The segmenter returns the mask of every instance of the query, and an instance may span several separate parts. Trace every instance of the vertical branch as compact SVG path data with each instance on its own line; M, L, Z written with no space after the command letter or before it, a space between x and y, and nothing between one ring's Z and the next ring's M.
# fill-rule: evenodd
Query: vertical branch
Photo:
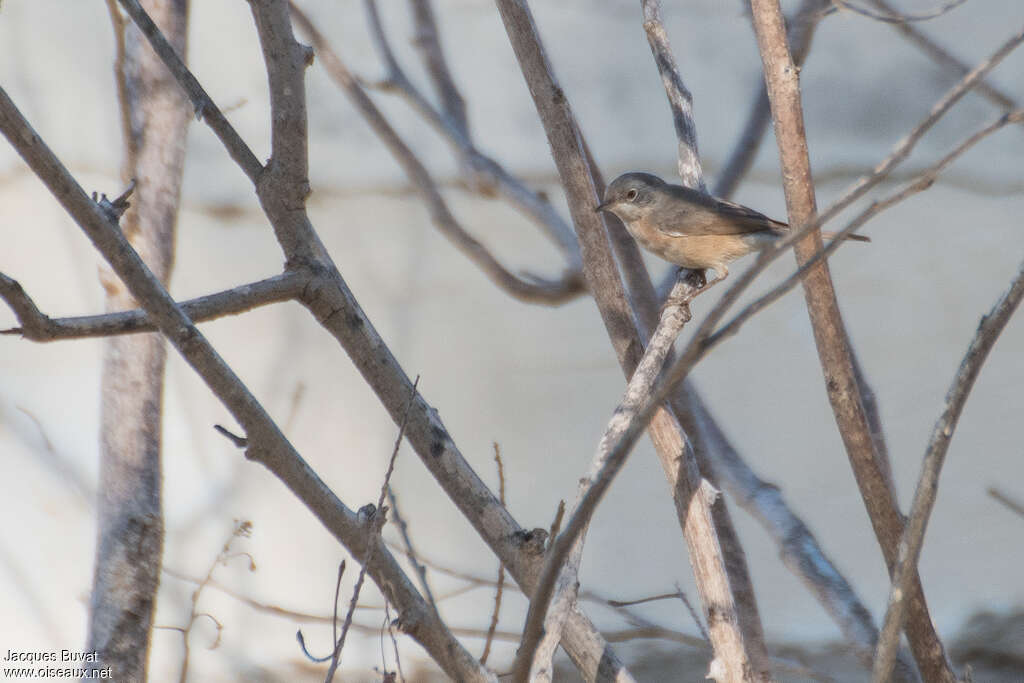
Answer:
M729 199L739 183L749 170L757 154L771 118L770 105L766 88L762 82L757 85L757 91L746 122L735 146L718 177L713 192L717 196ZM798 66L802 66L809 52L816 27L830 4L830 0L804 0L789 23L788 34L794 61Z
M702 191L706 190L697 144L696 131L693 119L692 96L682 81L669 42L661 17L660 0L641 0L644 29L668 98L678 141L678 171L684 185Z
M894 568L898 541L903 529L903 520L876 447L854 368L853 354L839 310L827 265L821 261L808 271L804 279L805 295L830 402L863 498L890 571ZM797 68L792 59L778 0L752 0L753 19L763 63L767 90L771 102L790 222L793 226L806 224L815 218L816 207L804 126ZM928 613L922 589L915 574L910 596L911 618L908 634L914 655L925 679L931 681L951 681L955 679ZM802 266L822 248L820 231L815 229L795 244L797 260Z
M119 336L105 341L101 391L101 444L99 476L98 533L89 619L88 650L96 651L118 679L145 680L153 615L161 566L164 530L161 497L161 444L162 400L166 347L160 335ZM174 231L179 203L190 107L175 82L133 23L126 27L115 6L111 7L118 45L117 80L126 141L124 166L126 178L138 178L132 206L122 219L123 232L161 283L167 285L174 259ZM150 3L155 19L180 55L185 53L187 27L187 0ZM134 299L119 280L109 275L104 278L107 310L134 308Z
M522 0L498 0L498 8L546 132L566 195L581 246L588 289L593 293L616 353L626 374L630 376L639 361L642 347L609 244L604 224L593 212L597 199L594 177L569 103L555 79L527 4ZM665 407L657 407L647 428L673 489L673 495L707 613L711 615L716 657L711 670L722 680L761 680L769 677L761 662L747 654L750 633L744 631L733 590L734 573L739 567L724 557L717 533L713 509L720 502L710 486L702 483L693 457L679 457L690 452L675 416ZM517 661L517 674L523 676L523 648ZM558 575L546 563L545 573L549 579Z
M910 514L899 550L899 562L893 574L888 607L874 662L873 681L880 683L888 681L898 647L906 611L906 599L921 551L929 517L933 508L937 493L939 477L955 428L974 383L990 351L1024 296L1024 263L1022 263L1009 289L1002 295L988 315L983 317L947 394L945 409L936 423L926 451Z

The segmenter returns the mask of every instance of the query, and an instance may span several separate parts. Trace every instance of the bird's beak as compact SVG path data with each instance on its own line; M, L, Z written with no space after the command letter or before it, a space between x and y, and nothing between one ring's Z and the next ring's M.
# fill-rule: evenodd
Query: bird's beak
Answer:
M595 213L599 213L606 210L611 202L603 202L599 204L598 204L596 208L594 210Z

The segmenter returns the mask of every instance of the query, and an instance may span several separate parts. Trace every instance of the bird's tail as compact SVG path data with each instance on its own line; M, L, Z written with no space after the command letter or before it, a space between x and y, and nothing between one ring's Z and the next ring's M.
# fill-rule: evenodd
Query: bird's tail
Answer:
M869 242L871 241L869 237L863 235L851 233L843 236L842 238L847 240L865 242ZM830 240L839 237L838 234L830 231L822 231L822 237Z

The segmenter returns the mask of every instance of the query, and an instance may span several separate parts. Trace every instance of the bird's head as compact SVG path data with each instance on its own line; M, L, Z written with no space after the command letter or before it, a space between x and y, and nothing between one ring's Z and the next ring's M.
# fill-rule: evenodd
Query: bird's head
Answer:
M595 211L610 211L627 223L640 218L647 213L657 199L659 189L665 186L665 182L657 176L648 173L638 172L630 172L620 176L607 186L602 203L596 207Z

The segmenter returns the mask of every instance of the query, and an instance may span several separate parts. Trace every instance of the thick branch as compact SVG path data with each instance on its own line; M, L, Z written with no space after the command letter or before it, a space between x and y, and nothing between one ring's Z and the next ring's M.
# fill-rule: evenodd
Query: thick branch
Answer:
M581 244L588 287L595 297L613 345L625 371L631 374L639 359L641 345L608 244L603 224L593 212L597 202L594 182L573 115L564 94L554 80L528 7L520 0L499 0L498 6L517 57L548 136ZM680 462L679 455L684 452L684 437L674 417L668 410L660 407L651 411L654 417L649 430L662 463L675 489L674 497L698 578L698 585L704 584L714 599L704 596L706 610L715 605L714 617L721 620L719 633L729 632L733 644L744 642L736 623L743 618L735 609L718 610L724 605L734 605L728 570L735 571L743 565L722 564L713 521L718 507L700 486L700 475L691 458ZM721 657L739 662L744 656L734 657L736 647L727 647L723 638ZM760 675L761 671L748 670L747 675Z
M973 385L995 343L1024 296L1024 261L1010 286L988 314L983 317L962 361L946 398L946 405L933 430L924 458L910 513L898 551L899 561L893 573L888 606L873 669L873 682L884 683L888 680L898 648L906 612L907 597L920 555L928 522L937 494L939 476L954 432Z
M864 409L859 384L853 369L852 352L826 264L820 263L806 274L804 280L805 297L825 378L826 387L836 420L876 533L892 568L896 537L902 528L902 521L889 480L884 475L868 418ZM815 200L805 137L797 71L788 48L783 17L777 0L752 0L755 29L761 51L767 88L772 105L790 221L795 226L810 221L816 212ZM951 681L955 679L930 619L918 581L914 602L917 606L910 635L911 647L926 680ZM822 248L820 234L815 232L795 245L798 263L803 264Z
M715 184L714 195L726 199L730 197L739 183L749 170L757 154L771 118L770 103L763 81L759 80L755 97L743 129ZM825 10L831 5L831 0L803 0L792 19L787 22L789 39L794 61L799 66L803 66L810 49L814 33L819 21L826 15Z
M161 331L200 376L245 430L249 445L246 455L270 469L314 514L356 558L364 562L369 555L368 571L389 601L401 611L405 630L418 641L448 674L461 680L489 681L494 678L459 644L426 604L378 536L368 537L363 521L344 505L312 470L249 391L177 305L126 240L108 209L91 201L20 114L6 93L0 88L0 129L29 165L81 227Z
M328 332L336 337L397 424L403 419L412 384L363 312L310 225L304 210L288 210L263 200L264 209L280 239L290 261L312 259L317 276L303 291L301 300ZM540 559L531 543L532 535L520 527L462 457L433 408L418 397L409 413L409 423L406 436L428 469L525 591L531 591L540 568ZM563 644L582 674L589 679L629 681L633 679L606 642L583 612L575 608L568 623ZM188 90L189 80L171 66L180 84ZM274 188L261 183L257 188L260 194L273 192ZM277 72L268 64L268 71L272 76Z
M0 330L0 334L18 334L33 341L39 342L130 334L155 331L157 327L150 320L145 310L140 309L96 315L59 318L51 318L41 312L17 282L0 273L0 298L5 300L17 316L21 327ZM287 271L280 275L201 297L176 303L193 322L203 322L248 311L261 306L295 299L310 280L309 271Z
M658 376L675 340L690 317L688 303L699 290L700 284L685 283L681 280L672 293L677 297L664 307L661 320L629 381L623 398L614 413L600 442L589 471L581 480L575 507L562 533L557 536L548 552L538 586L531 598L519 652L514 669L519 678L524 679L529 671L537 669L545 650L537 647L550 621L544 615L555 596L556 587L560 596L573 585L582 545L582 539L598 504L625 462L628 451L619 452L614 459L610 457L610 447L621 432L635 416ZM548 665L553 652L547 652Z
M162 406L167 347L160 336L109 339L105 341L100 396L100 453L97 507L97 535L89 616L87 650L99 653L100 665L111 669L115 678L144 680L147 676L152 626L159 586L164 530L162 503ZM115 68L124 128L124 181L131 180L132 202L119 223L125 236L160 281L167 285L174 264L175 236L190 109L179 89L134 25L126 25L116 8L108 5L120 40ZM156 17L180 54L186 52L187 6L185 1L150 2ZM123 286L112 279L105 287L107 309L116 309L129 305L131 298Z

